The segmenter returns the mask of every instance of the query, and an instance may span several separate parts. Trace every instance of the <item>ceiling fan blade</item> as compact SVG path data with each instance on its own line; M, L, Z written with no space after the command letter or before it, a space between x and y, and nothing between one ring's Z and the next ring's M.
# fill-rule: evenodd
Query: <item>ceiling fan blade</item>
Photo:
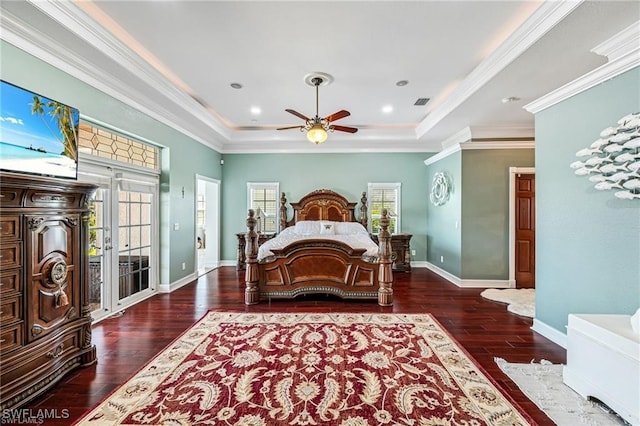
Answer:
M300 129L304 127L305 126L299 125L297 126L291 126L287 127L277 128L277 130L284 130L297 128Z
M337 125L333 126L334 125L330 126L333 130L351 133L355 133L359 130L357 128Z
M310 119L304 115L292 109L286 109L285 111L290 113L306 121L309 121Z
M341 110L328 116L324 118L329 122L332 122L348 116L350 115L350 112L345 110Z

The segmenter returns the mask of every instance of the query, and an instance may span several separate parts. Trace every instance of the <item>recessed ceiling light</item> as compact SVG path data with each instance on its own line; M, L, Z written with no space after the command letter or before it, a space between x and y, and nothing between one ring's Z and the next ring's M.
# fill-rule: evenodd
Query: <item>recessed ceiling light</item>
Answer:
M382 112L387 114L392 112L393 110L393 106L391 105L386 105L382 107Z
M520 100L520 98L516 97L506 97L501 100L502 103L508 103L515 102Z
M243 87L242 84L234 82L235 83L231 83L230 86L235 89L241 89Z
M262 114L261 113L261 109L258 107L254 107L256 106L252 107L251 106L250 112L251 110L251 114L256 115Z
M408 80L400 80L396 82L396 86L401 87L405 86L409 83Z

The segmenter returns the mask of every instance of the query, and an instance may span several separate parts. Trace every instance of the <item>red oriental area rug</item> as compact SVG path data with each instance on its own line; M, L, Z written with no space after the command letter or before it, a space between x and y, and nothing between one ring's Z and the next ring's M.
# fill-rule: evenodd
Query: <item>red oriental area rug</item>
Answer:
M79 425L136 425L159 424L184 425L342 425L346 426L385 425L529 425L529 419L502 394L467 354L430 315L362 314L259 314L210 312L128 381L79 421Z

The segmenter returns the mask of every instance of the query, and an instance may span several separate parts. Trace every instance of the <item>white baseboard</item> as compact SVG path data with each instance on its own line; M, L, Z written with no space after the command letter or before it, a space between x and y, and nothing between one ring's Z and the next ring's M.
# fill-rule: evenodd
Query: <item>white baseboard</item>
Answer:
M427 261L425 263L425 267L451 282L457 286L461 288L462 281L460 278L437 266Z
M446 279L450 281L457 286L463 288L514 288L516 283L509 280L497 280L475 279L462 279L448 272L429 262L423 262L425 267L436 273Z
M176 290L198 278L195 272L194 272L170 284L158 284L158 293L169 293Z
M557 344L565 349L567 348L567 338L566 334L562 333L554 328L541 321L537 319L534 319L531 329L546 338Z
M219 266L234 266L234 268L237 264L237 260L222 260L219 262Z

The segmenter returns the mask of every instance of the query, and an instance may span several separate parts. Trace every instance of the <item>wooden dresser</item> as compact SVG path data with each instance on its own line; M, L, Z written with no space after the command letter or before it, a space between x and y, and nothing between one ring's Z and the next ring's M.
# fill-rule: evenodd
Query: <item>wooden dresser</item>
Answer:
M96 363L95 347L91 340L91 314L88 302L88 201L96 187L69 181L0 173L0 365L0 409L15 408L42 394L73 369Z

